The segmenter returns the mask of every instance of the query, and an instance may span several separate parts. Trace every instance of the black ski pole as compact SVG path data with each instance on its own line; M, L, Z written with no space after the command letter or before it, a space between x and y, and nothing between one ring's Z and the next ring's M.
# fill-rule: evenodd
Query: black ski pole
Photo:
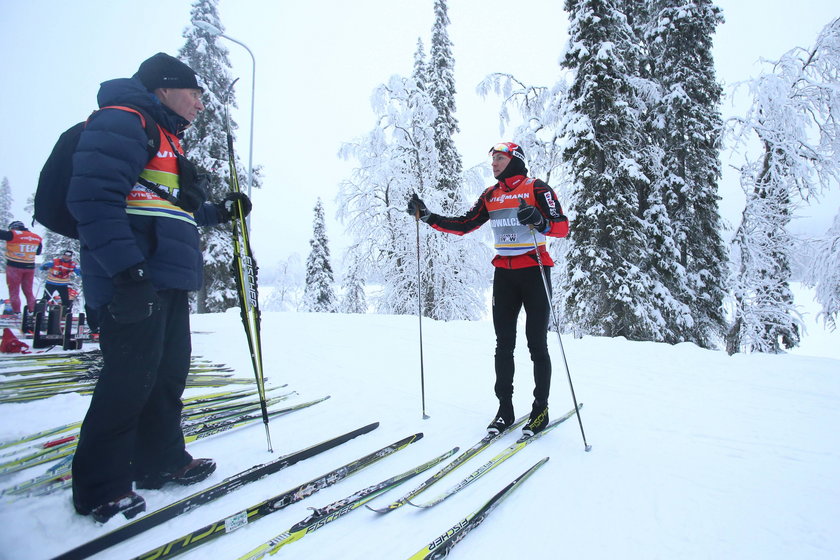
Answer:
M431 418L426 414L425 405L425 391L424 370L423 347L422 320L422 295L420 245L420 229L419 225L420 217L420 210L418 206L415 212L416 228L416 244L417 266L418 281L417 285L418 295L418 311L419 333L420 361L421 387L422 418L425 419Z
M551 295L545 275L545 269L540 254L538 243L533 225L529 225L529 229L532 235L536 257L540 272L548 305L551 313L558 339L562 357L573 401L574 406L586 452L591 451L591 446L587 442L581 418L577 399L575 393L565 353L561 335L559 321L551 299ZM519 198L519 208L528 207L523 198Z
M249 347L259 396L262 418L264 424L269 453L273 451L269 427L269 417L266 403L260 329L260 312L258 299L257 266L250 247L248 226L244 216L241 202L237 200L234 206L235 214L233 221L234 260L233 266L240 303L241 315ZM225 120L231 185L233 192L240 192L235 160L229 108L231 94L238 78L231 83L224 100Z

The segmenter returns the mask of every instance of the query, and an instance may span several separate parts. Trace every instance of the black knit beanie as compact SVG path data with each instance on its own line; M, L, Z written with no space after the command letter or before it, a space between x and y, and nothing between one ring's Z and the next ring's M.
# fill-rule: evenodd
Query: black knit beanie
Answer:
M198 83L195 72L187 65L178 59L160 51L142 63L134 77L139 79L149 92L159 88L183 88L205 90Z

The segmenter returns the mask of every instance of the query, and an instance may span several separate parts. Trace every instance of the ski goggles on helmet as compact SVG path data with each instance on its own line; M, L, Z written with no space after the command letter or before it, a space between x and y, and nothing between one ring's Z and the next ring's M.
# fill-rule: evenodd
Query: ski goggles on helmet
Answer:
M525 160L524 155L520 146L511 142L501 143L493 145L488 153L491 155L495 153L501 153L506 154L511 157L516 157L524 161Z

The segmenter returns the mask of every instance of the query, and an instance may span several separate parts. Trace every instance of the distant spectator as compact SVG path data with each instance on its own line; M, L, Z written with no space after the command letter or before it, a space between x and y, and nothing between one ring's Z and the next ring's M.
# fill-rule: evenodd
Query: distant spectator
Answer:
M6 242L5 254L7 267L6 272L6 280L13 313L19 314L21 310L20 290L23 290L29 312L34 312L36 299L33 290L33 285L35 269L35 257L41 254L42 248L42 238L33 232L29 231L21 221L14 221L9 224L8 230L0 230L0 239Z
M65 250L61 256L45 262L41 265L40 269L49 271L46 279L43 299L48 302L52 299L54 293L58 293L65 314L71 312L73 304L68 291L71 285L71 275L81 275L81 270L73 259L73 251Z

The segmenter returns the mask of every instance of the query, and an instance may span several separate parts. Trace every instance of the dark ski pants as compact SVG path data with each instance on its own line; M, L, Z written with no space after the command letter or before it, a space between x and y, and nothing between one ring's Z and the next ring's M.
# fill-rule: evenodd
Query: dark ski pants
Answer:
M104 364L81 429L79 442L73 462L73 498L78 509L90 509L119 497L132 490L132 482L142 475L177 471L193 459L187 452L181 427L182 395L189 370L191 350L188 295L185 291L168 290L159 292L160 306L149 318L134 324L117 324L105 307L101 309L100 340Z
M514 367L514 350L516 342L517 322L520 311L524 306L526 316L525 328L527 343L533 365L535 387L534 391L535 405L547 407L550 388L551 374L551 362L547 347L547 332L549 323L550 309L539 266L518 269L495 268L493 287L493 320L496 337L495 366L496 380L494 390L501 404L511 402L513 393ZM549 292L551 291L550 268L546 267L545 274Z
M63 309L63 314L69 313L72 309L73 303L69 297L69 289L68 285L47 283L46 282L42 299L48 303L52 298L54 293L57 292Z

